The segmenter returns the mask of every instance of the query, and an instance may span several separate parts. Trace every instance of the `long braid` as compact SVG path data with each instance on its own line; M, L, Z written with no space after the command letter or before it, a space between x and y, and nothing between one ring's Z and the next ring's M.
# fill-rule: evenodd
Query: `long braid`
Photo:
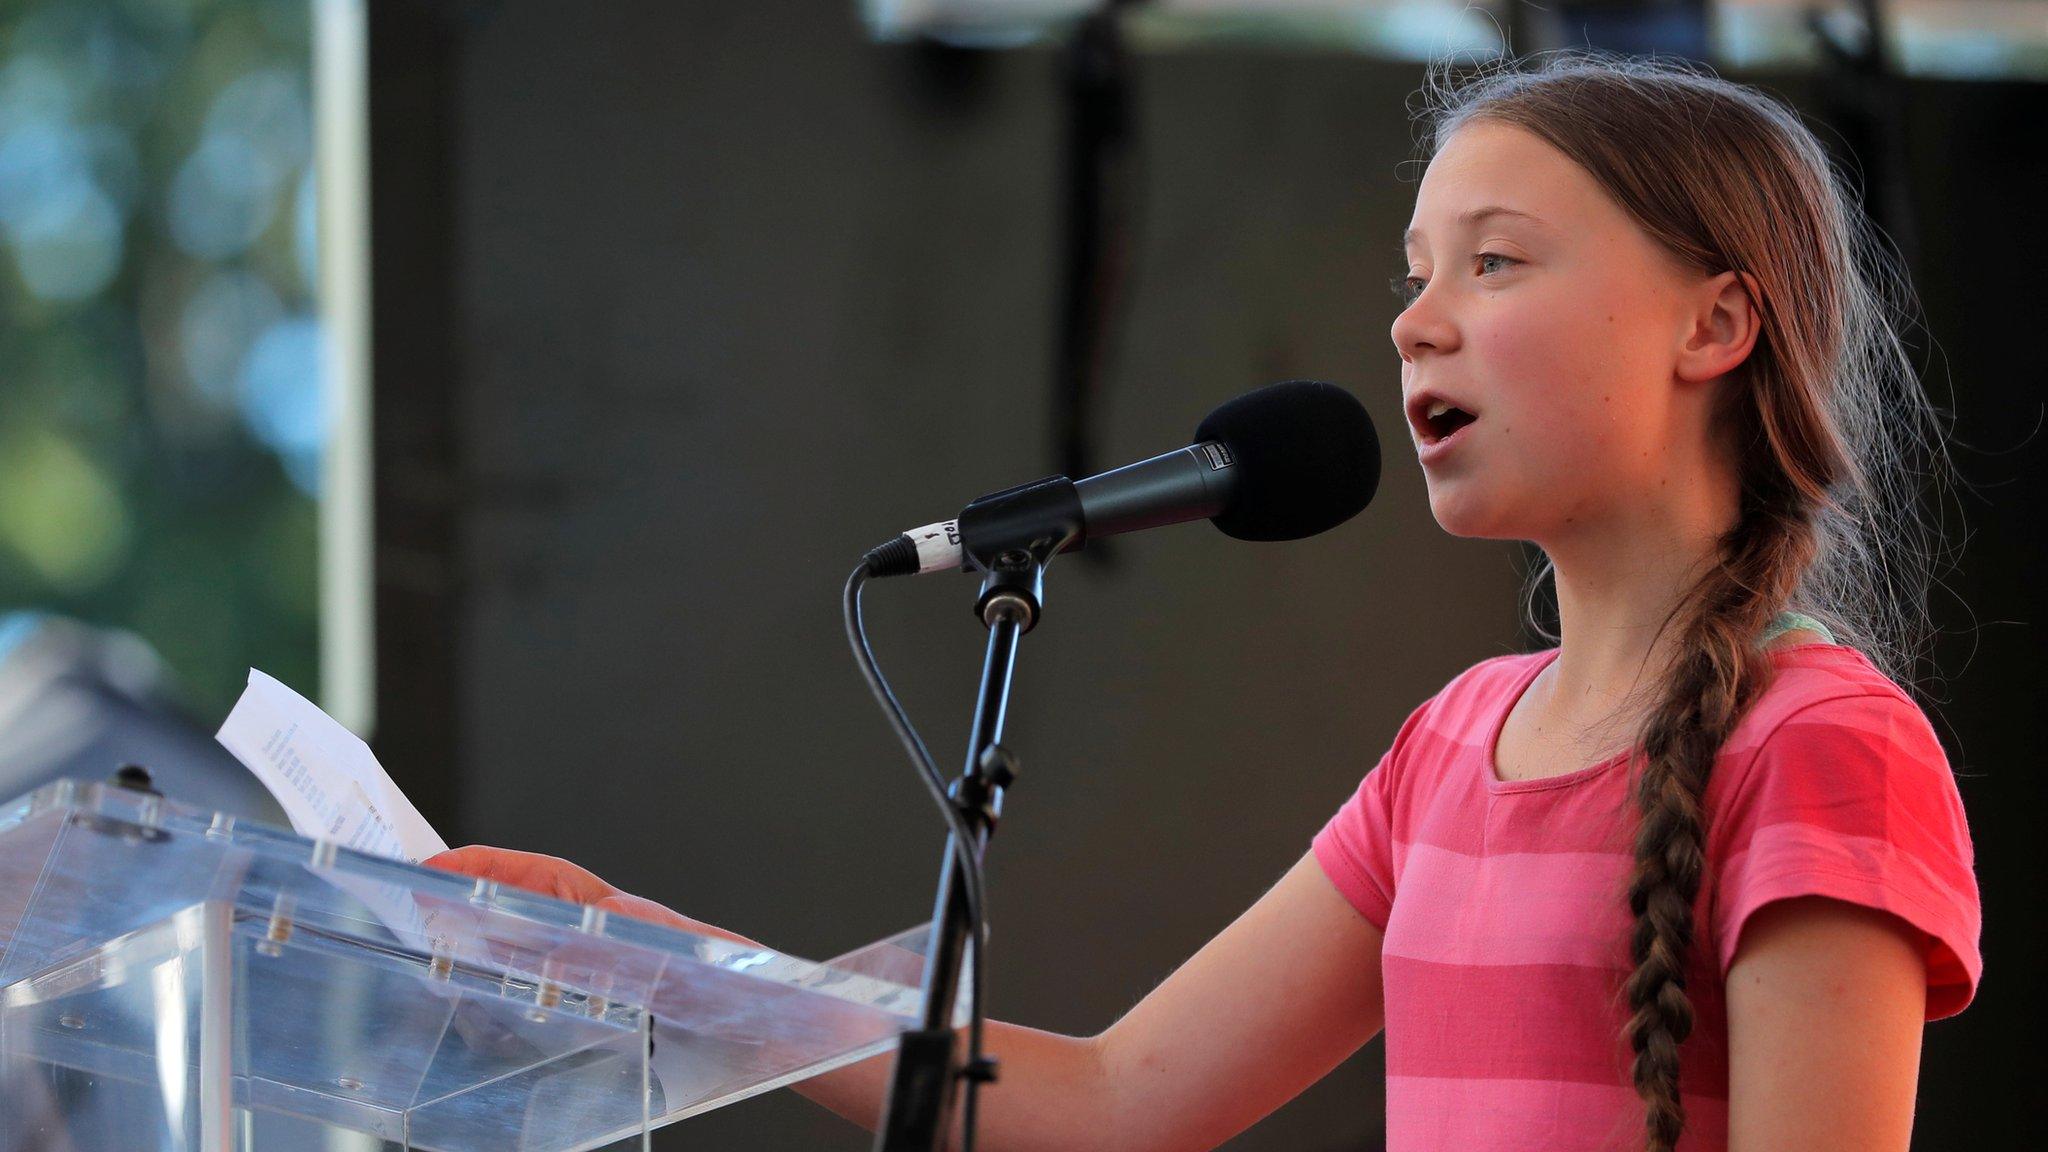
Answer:
M1776 517L1763 513L1749 515L1722 544L1723 558L1690 597L1692 624L1683 633L1682 654L1667 681L1667 697L1643 726L1643 767L1631 792L1640 818L1626 893L1634 921L1630 944L1634 968L1624 986L1629 1017L1622 1033L1633 1053L1630 1078L1646 1109L1647 1152L1670 1152L1686 1124L1679 1089L1679 1046L1692 1032L1696 1018L1684 986L1695 938L1694 907L1707 871L1705 791L1717 752L1750 704L1768 687L1773 668L1754 640L1789 599L1792 589L1773 586L1776 574L1804 570L1797 553L1810 550L1811 534L1796 516Z

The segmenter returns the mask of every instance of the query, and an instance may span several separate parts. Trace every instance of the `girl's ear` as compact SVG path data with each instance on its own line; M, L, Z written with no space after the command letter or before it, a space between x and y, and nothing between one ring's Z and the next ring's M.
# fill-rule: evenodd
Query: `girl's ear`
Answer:
M1685 343L1681 346L1675 369L1681 379L1691 382L1708 382L1736 368L1749 356L1761 329L1761 316L1756 302L1761 298L1754 279L1750 274L1727 270L1700 283L1693 296L1696 303Z

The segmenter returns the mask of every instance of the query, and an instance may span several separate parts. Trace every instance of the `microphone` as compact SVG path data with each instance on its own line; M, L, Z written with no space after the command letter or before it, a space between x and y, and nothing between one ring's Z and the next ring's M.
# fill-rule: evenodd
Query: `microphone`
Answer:
M1295 380L1260 388L1223 403L1200 422L1192 445L1075 482L1060 475L979 497L955 519L915 528L867 552L865 559L871 577L972 569L1005 550L1060 542L1057 552L1077 550L1088 540L1206 517L1232 538L1259 541L1297 540L1336 527L1361 511L1374 495L1381 470L1376 432L1362 404L1346 390L1321 381Z

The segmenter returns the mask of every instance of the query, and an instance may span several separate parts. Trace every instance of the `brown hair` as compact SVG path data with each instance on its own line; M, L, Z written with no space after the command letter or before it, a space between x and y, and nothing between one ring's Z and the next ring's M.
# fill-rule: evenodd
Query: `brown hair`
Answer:
M1658 635L1675 628L1677 658L1646 684L1648 712L1633 744L1631 797L1640 817L1625 897L1634 917L1623 1038L1634 1054L1629 1074L1644 1105L1648 1152L1669 1152L1686 1124L1679 1091L1679 1047L1695 1024L1684 981L1694 941L1694 907L1707 875L1705 789L1718 749L1773 676L1759 638L1782 610L1809 614L1896 681L1908 681L1932 635L1925 602L1942 531L1921 511L1921 482L1952 477L1941 426L1899 338L1915 307L1899 261L1863 216L1857 195L1797 114L1757 90L1729 82L1692 63L1574 50L1521 62L1495 61L1454 84L1448 63L1432 64L1417 113L1429 157L1463 124L1479 119L1526 129L1581 166L1655 241L1705 276L1733 269L1745 275L1761 318L1761 334L1734 378L1727 410L1739 455L1740 513L1711 565L1667 616ZM1534 594L1554 568L1546 556L1525 590L1525 610L1536 633L1560 641L1533 614Z

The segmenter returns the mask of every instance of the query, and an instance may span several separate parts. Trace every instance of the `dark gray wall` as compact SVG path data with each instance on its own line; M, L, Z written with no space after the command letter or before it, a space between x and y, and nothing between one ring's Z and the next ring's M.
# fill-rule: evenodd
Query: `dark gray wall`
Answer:
M1057 85L1047 50L1014 51L941 70L913 49L866 44L846 3L731 5L411 5L373 12L380 190L377 194L383 754L451 835L572 857L618 884L802 955L828 956L926 917L941 843L940 824L853 669L840 630L837 589L862 549L984 491L1047 473L1056 252ZM1047 621L1024 643L1009 740L1026 767L992 851L991 1011L1002 1018L1078 1033L1105 1027L1276 880L1379 755L1410 708L1471 662L1518 647L1514 546L1450 538L1434 525L1400 417L1387 281L1414 193L1404 101L1420 71L1346 56L1240 51L1142 58L1143 211L1131 303L1099 444L1106 462L1180 445L1209 406L1252 385L1302 375L1341 381L1363 397L1383 432L1388 467L1375 506L1344 529L1295 545L1244 546L1192 525L1119 542L1113 570L1063 558L1051 573ZM874 586L867 617L885 668L949 772L962 749L982 642L967 577ZM1232 1149L1377 1148L1383 1119L1379 1040ZM869 1138L790 1093L776 1093L670 1129L667 1147L864 1149Z

